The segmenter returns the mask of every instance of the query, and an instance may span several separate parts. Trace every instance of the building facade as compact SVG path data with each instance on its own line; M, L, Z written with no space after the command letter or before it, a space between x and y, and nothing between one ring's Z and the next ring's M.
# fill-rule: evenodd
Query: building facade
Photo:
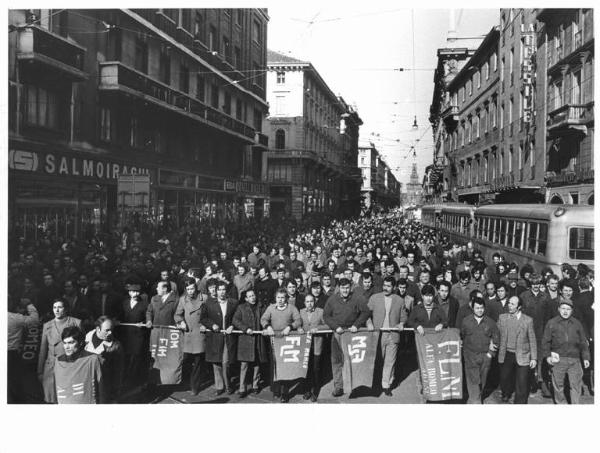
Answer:
M593 9L545 9L537 11L538 28L537 33L537 50L536 59L538 83L538 98L542 101L537 113L541 122L546 123L545 133L539 142L545 154L546 203L594 204L594 46Z
M358 166L360 169L362 177L361 192L361 212L366 213L377 212L381 210L397 207L400 201L400 184L386 162L382 158L378 151L373 143L360 145L358 151Z
M268 138L260 132L267 109L264 73L256 70L266 66L267 11L263 9L178 9L106 10L11 10L9 14L9 227L11 232L29 238L48 232L56 237L83 236L99 230L109 230L121 224L126 214L117 191L119 175L149 175L148 195L135 219L176 227L188 221L225 221L263 215L268 207L268 188L261 180L262 152L267 149Z
M270 115L264 122L264 129L269 138L272 147L263 156L263 178L270 185L271 211L274 216L292 216L299 219L314 213L348 216L353 214L350 210L359 205L360 193L359 175L357 166L358 140L359 127L362 123L356 111L341 98L333 93L310 62L303 61L269 50L267 80Z
M448 146L449 142L449 137L453 132L453 122L458 113L458 106L453 104L447 86L462 69L481 43L481 40L458 40L450 33L446 47L438 49L437 53L438 61L434 74L434 87L429 119L431 124L434 144L433 163L426 167L424 174L423 189L424 202L441 202L455 200L456 195L451 189L451 181L457 177L457 168L455 164L450 165L450 158Z
M427 168L424 184L427 199L431 201L455 200L474 204L489 203L544 203L593 204L593 139L593 64L594 60L593 11L584 9L501 9L499 27L494 27L461 70L446 83L443 59L438 55L439 62L435 77L436 82L430 120L433 126L435 143L434 162Z

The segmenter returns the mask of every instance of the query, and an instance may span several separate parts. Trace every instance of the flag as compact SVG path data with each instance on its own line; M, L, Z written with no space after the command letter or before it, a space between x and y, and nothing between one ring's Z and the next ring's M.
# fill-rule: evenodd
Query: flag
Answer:
M27 327L24 333L23 340L23 348L21 352L21 381L25 400L29 402L37 402L43 400L43 393L37 375L37 367L41 341L42 327L42 323L36 323Z
M459 329L449 328L437 332L426 330L425 336L415 332L416 345L420 368L420 375L424 397L430 401L438 401L454 399L462 399L462 391L463 383L461 359L461 351Z
M274 365L274 380L292 380L300 378L305 378L307 373L312 336L309 332L305 334L284 336L280 337L276 336L271 337L272 350Z
M158 327L152 329L150 337L150 351L152 359L152 368L150 377L150 381L157 384L180 384L182 376L183 346L183 339L182 332L178 329L166 327Z
M341 335L341 345L344 356L344 385L345 389L348 393L354 389L361 386L372 387L373 379L373 373L377 348L379 332L372 331L370 332L358 332L356 333L346 332Z

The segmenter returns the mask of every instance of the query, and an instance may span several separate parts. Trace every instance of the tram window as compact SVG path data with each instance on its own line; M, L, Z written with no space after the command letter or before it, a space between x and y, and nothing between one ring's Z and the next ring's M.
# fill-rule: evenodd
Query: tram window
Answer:
M593 228L578 228L574 227L569 230L569 259L588 260L594 260L594 232Z
M546 224L540 224L539 227L538 246L537 250L537 254L544 255L545 255L547 243L548 225Z
M492 223L492 219L488 218L485 218L485 238L490 241L492 240L493 234Z
M501 245L505 245L506 243L506 225L507 221L502 219L498 219L497 222L499 222L499 233L498 244Z
M516 223L515 221L514 242L514 247L518 249L523 249L522 240L524 226L524 222L517 221Z
M531 253L536 253L537 238L538 228L538 224L533 222L528 223L527 246L527 251Z
M513 247L513 240L514 238L513 233L514 229L514 225L515 221L511 220L507 222L507 230L506 239L507 237L506 245L510 247Z
M497 235L496 224L496 219L490 218L489 221L490 228L489 233L489 239L491 242L495 242L496 240Z

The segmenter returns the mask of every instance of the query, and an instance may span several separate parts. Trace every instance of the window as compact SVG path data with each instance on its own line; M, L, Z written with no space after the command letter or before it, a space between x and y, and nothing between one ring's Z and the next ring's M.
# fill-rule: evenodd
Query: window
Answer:
M494 101L492 101L490 109L491 123L492 128L496 128L496 122L497 118L496 113L496 102Z
M503 57L501 58L500 67L500 82L503 82L504 80L504 74L505 62L505 58Z
M275 109L275 114L278 115L284 115L286 112L286 97L284 96L276 96Z
M498 162L498 175L502 175L504 171L504 151L501 151Z
M195 40L196 39L203 40L203 18L201 14L200 13L196 13L194 24L194 28L193 32Z
M478 111L476 118L475 116L474 120L475 138L480 138L480 115Z
M510 98L509 100L508 115L508 123L511 127L512 126L513 116L513 111L514 105L513 98ZM512 127L511 129L511 136L512 134Z
M262 82L263 78L262 75L265 71L261 71L259 66L258 63L254 62L253 65L253 74L252 79L254 84L258 86L262 86Z
M499 226L498 239L498 244L501 245L506 245L507 229L507 220L503 219L497 219L497 226Z
M130 130L129 145L132 147L138 147L140 146L139 139L139 122L137 117L135 116L131 116L130 121Z
M510 49L509 58L509 72L511 77L510 78L510 84L512 87L513 83L514 77L513 78L514 62L514 48L512 48Z
M485 156L484 157L484 166L483 171L484 179L484 183L488 183L488 169L489 159L487 155Z
M489 104L487 104L482 112L482 118L481 120L483 124L484 129L484 133L486 133L488 132L489 112Z
M522 143L520 143L518 149L518 166L519 170L521 170L523 166L523 150Z
M100 140L105 141L111 141L113 137L112 128L113 127L112 120L112 114L111 109L104 107L100 108Z
M471 80L468 80L467 83L467 88L469 96L473 95L472 94L472 84Z
M572 92L571 103L577 105L581 104L581 92L580 88L581 82L581 70L572 73L571 76L572 88Z
M484 72L485 80L487 80L489 79L490 67L488 62L487 61L484 65Z
M268 168L268 179L271 181L276 181L291 182L292 178L292 170L290 165L285 163L273 162L270 161Z
M237 46L235 46L234 49L233 58L233 62L232 62L234 67L240 67L242 63L241 58L241 49Z
M506 245L509 247L513 247L513 241L514 237L513 233L514 229L514 220L509 220L507 221L506 240Z
M230 62L231 56L231 51L230 42L228 38L224 36L223 35L222 42L222 52L224 55L226 60Z
M474 77L476 81L476 87L479 88L481 87L481 75L479 71L479 70L475 73Z
M241 25L242 25L243 21L243 16L244 10L242 9L236 9L236 14L235 16L236 20L236 24Z
M203 102L205 101L205 79L202 75L197 75L196 86L196 98Z
M563 103L562 98L562 80L560 80L554 83L554 109L558 109L558 108L562 107Z
M214 51L218 52L217 41L217 33L215 27L211 26L209 32L208 47L210 51Z
M285 72L283 71L278 71L276 76L277 84L284 84L285 82Z
M179 90L185 93L189 93L189 78L190 74L189 71L189 67L186 65L182 64L180 65L179 82Z
M497 70L497 56L496 52L494 52L491 57L491 65L493 72L496 72Z
M460 89L461 93L461 98L463 103L465 102L466 98L466 92L465 87L463 87Z
M147 43L143 40L138 38L135 43L135 57L134 68L139 71L147 74L148 70L148 47Z
M260 23L256 20L254 20L253 23L252 33L252 37L253 41L260 44L261 42L261 28Z
M515 221L514 234L514 247L520 250L524 249L523 248L523 244L522 242L523 238L523 234L525 226L525 223L520 221Z
M240 121L243 121L243 104L242 100L238 99L236 101L236 119Z
M275 148L278 149L285 149L285 132L283 129L279 129L276 131L275 138Z
M579 260L594 260L594 228L587 228L573 227L569 229L569 258Z
M185 9L182 9L182 21L181 25L185 30L189 32L192 30L191 21L191 9L187 8L183 8Z
M223 111L229 115L231 114L231 106L232 102L231 95L230 93L226 91L224 94L224 100Z
M57 129L59 124L59 102L58 95L54 92L41 87L30 85L25 85L23 90L25 95L25 106L24 117L26 122L31 125L40 126L55 129Z
M212 83L211 88L211 105L214 109L219 107L219 90L217 85Z
M160 81L166 84L170 84L170 58L168 50L164 45L161 49L159 64L159 77Z
M504 106L503 102L500 106L499 115L499 128L502 129L503 129L504 125Z
M547 245L548 235L548 225L542 222L539 226L539 232L538 241L537 254L541 255L545 255Z
M509 149L508 168L508 172L511 173L512 171L513 160L514 154L512 145L510 145Z
M258 109L254 109L253 126L256 131L260 132L262 129L262 118L263 120L262 114L263 116L262 111Z

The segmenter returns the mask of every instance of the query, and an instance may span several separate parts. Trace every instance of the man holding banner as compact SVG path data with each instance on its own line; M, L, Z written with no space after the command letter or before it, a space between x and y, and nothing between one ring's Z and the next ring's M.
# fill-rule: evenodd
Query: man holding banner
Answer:
M404 302L398 295L393 293L396 285L394 277L390 276L386 276L383 281L383 292L372 295L369 300L368 306L372 313L371 317L367 322L367 326L373 327L379 329L386 329L395 328L402 330L407 319L407 315ZM398 332L382 331L380 337L380 348L383 361L382 382L382 388L385 395L391 397L392 393L390 388L394 378L394 372L400 335Z
M304 361L299 359L299 354L306 349L299 347L302 340L307 340L304 336L294 338L288 337L283 340L277 338L272 341L273 352L272 369L272 389L274 397L279 397L282 403L287 403L289 399L287 387L283 381L291 380L300 377L305 377L308 364L308 353L310 349L310 339L308 345L308 350L305 354L306 358L306 365L303 376L298 376L287 374L293 364L301 366ZM303 333L302 322L298 309L293 305L288 303L288 294L285 288L279 288L276 293L276 303L269 306L261 317L261 324L265 330L264 334L274 337L276 333L285 338L292 330L298 330L298 333ZM291 356L289 362L284 358L282 362L277 359L287 355ZM281 345L281 341L289 341L289 344Z
M213 364L213 369L216 392L216 397L226 392L231 395L235 391L231 384L229 369L230 363L236 361L237 338L230 334L233 330L233 317L239 304L236 300L227 298L227 283L220 280L217 284L217 299L209 298L201 307L200 321L210 332L206 332L206 361Z
M357 332L359 327L364 326L371 313L366 301L362 295L351 292L351 282L345 278L339 280L339 293L335 293L329 297L324 309L324 319L326 324L331 327L334 331L331 342L331 359L334 387L333 396L338 397L344 394L344 381L343 377L344 361L344 351L342 348L342 336L346 328L353 333ZM351 388L350 382L346 383L347 388ZM346 364L347 367L351 364Z

